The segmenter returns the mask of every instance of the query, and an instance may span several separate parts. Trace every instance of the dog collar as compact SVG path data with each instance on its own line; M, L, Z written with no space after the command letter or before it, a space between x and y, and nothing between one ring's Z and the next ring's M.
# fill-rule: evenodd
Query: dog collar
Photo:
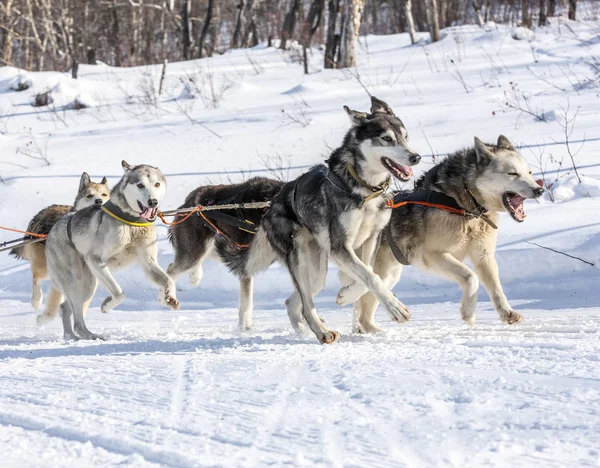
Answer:
M369 184L357 174L351 162L348 162L346 166L347 169L350 174L358 184L367 189L372 191L373 193L364 198L363 204L377 197L386 193L390 186L391 182L391 178L390 176L382 183L376 186L371 185Z
M150 226L154 223L143 218L131 215L125 212L117 205L110 200L108 200L105 204L101 206L101 210L113 218L123 223L131 226L140 227L145 227Z
M471 191L467 189L464 189L471 198L473 203L475 206L475 212L465 212L469 215L473 217L480 218L488 224L494 229L498 229L497 225L485 214L489 211L485 207L479 204Z

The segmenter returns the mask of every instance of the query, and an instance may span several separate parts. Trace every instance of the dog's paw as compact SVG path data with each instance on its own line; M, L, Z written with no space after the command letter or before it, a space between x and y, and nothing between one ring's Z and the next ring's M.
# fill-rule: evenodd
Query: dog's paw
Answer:
M121 293L114 297L112 296L108 296L103 302L101 306L101 312L103 313L107 313L120 304L124 301L125 297L124 293Z
M170 295L166 295L164 298L164 303L165 305L173 310L178 310L180 306L180 302L174 297Z
M52 321L53 317L51 317L47 314L45 312L40 314L36 317L36 322L37 326L43 326L47 324L48 322Z
M503 322L505 322L510 325L518 323L522 320L522 317L519 313L512 310L508 310L506 311L502 311L500 317Z
M397 322L404 322L410 320L410 313L406 306L400 301L392 294L390 299L383 304L393 320Z
M476 322L476 315L474 310L472 311L467 312L463 309L461 307L461 316L465 323L470 326L474 326Z
M340 335L337 331L326 331L320 338L320 342L323 344L330 344L334 343L338 340Z
M359 322L354 329L354 333L361 334L385 333L385 330L378 327L374 324L374 322L365 323L361 323Z
M368 292L368 289L363 285L359 283L352 283L352 284L342 287L339 291L337 295L336 302L339 306L345 306L350 305L356 302L361 297Z
M36 295L38 294L33 294L31 299L31 303L32 307L36 310L40 307L43 301L43 296L42 294Z

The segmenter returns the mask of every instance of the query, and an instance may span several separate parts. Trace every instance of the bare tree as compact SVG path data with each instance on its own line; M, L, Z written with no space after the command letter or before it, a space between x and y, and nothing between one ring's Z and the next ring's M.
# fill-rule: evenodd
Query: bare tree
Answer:
M198 55L201 59L204 55L204 51L206 47L206 39L211 26L211 23L213 19L213 13L215 0L208 0L208 4L203 26L199 39L198 46ZM209 56L213 55L212 54L212 50L206 54Z
M290 7L285 17L281 34L280 49L285 50L287 46L287 41L293 37L296 21L300 7L300 0L291 0Z
M522 0L522 9L521 26L528 28L531 28L532 24L532 18L529 9L529 0Z
M182 32L182 36L183 56L184 60L189 60L191 57L192 31L191 11L192 7L192 0L183 0L183 6L181 18Z
M568 12L568 18L571 20L576 20L576 16L577 0L568 0L569 9Z
M432 42L436 42L440 40L439 20L438 19L439 13L438 11L437 0L426 0L427 17L427 21L429 29Z
M480 0L473 0L472 4L475 12L475 16L479 27L483 27L485 22L484 23L484 18L481 11L481 5Z
M337 62L336 57L341 37L340 31L341 29L341 21L340 0L329 0L328 7L328 21L326 47L324 61L324 68L337 68Z
M304 70L305 74L308 74L308 61L307 50L311 45L313 37L319 27L322 20L323 13L325 2L325 0L312 0L309 12L303 24L302 30L301 41L303 48L303 52Z
M416 34L414 20L412 12L412 0L404 0L404 12L406 24L406 29L407 27L411 40L411 44L416 44Z
M345 0L344 7L344 21L342 30L342 34L340 46L340 53L339 68L347 68L356 66L356 52L360 26L364 4L364 0Z

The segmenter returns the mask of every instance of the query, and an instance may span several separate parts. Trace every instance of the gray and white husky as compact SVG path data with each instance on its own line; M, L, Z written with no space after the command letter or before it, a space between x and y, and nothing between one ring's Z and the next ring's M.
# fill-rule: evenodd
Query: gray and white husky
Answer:
M51 205L38 212L29 223L26 231L47 235L58 220L69 212L78 211L84 208L95 205L101 205L109 199L110 191L105 177L98 183L91 181L90 177L85 171L80 178L78 190L73 206L65 205ZM32 292L31 303L34 309L38 309L43 301L42 281L48 278L45 248L45 241L41 241L14 248L10 251L10 255L29 261L31 266L32 280ZM37 321L39 325L51 320L56 316L61 300L61 294L51 287L48 295L45 311L37 316Z
M372 271L371 264L378 245L382 229L389 221L391 210L386 207L386 194L390 181L390 174L401 180L408 180L412 174L410 166L418 163L421 157L409 147L406 128L386 103L373 97L370 114L345 109L353 123L341 146L332 153L325 165L316 166L295 180L285 184L273 199L256 235L245 250L236 249L232 244L220 239L226 248L218 250L228 267L242 278L251 278L277 260L283 261L289 271L296 291L286 302L289 318L296 330L302 328L304 319L321 343L334 343L338 338L338 332L327 329L317 314L313 299L324 286L329 255L345 274L364 284L384 305L395 321L406 321L409 317L406 308ZM242 288L239 302L244 303L247 292Z
M428 171L417 183L417 189L441 193L455 200L460 207L471 213L484 213L485 217L463 216L439 209L417 205L405 205L393 210L389 229L384 236L375 261L374 270L382 279L386 287L392 288L400 279L402 264L394 257L394 243L401 258L423 270L434 272L458 283L464 292L461 305L461 317L469 324L474 324L479 283L483 283L502 321L513 325L521 320L521 315L512 309L502 289L495 254L499 212L508 212L515 221L522 222L526 217L523 205L524 200L541 196L544 191L533 177L529 165L506 137L500 135L496 145L485 144L476 137L474 147L456 152ZM356 332L367 333L380 331L373 319L378 300L361 285L355 283L339 291L338 302L342 305L356 302L354 326ZM471 259L474 271L463 262L467 258Z
M65 301L60 305L65 339L95 339L101 337L89 331L85 324L84 317L99 280L111 295L102 302L101 311L107 312L123 302L125 298L124 292L111 274L111 270L125 267L135 261L142 267L148 279L159 286L159 301L173 309L179 308L174 283L157 262L156 230L152 223L157 217L159 201L164 197L166 186L165 178L159 169L146 165L131 166L123 161L124 175L111 192L111 199L104 205L87 208L61 218L50 232L46 246L49 276L53 287L64 295ZM73 319L74 330L71 322L71 315Z

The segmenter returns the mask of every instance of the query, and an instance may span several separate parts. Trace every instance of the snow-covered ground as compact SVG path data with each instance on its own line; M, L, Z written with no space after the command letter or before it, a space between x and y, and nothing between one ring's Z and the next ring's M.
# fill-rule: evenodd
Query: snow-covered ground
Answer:
M441 43L410 46L407 35L362 38L358 69L350 71L321 70L322 53L314 50L310 76L287 53L265 48L235 51L206 60L169 64L163 95L156 96L161 66L117 69L102 65L81 67L77 83L60 73L31 73L0 67L0 225L21 228L46 204L72 202L81 172L116 183L121 174L120 161L158 165L169 178L163 209L178 206L190 190L202 184L236 181L255 173L293 178L309 165L320 162L341 140L348 124L342 105L365 111L369 101L365 89L391 104L408 129L412 146L426 156L416 172L428 170L435 158L473 142L473 135L493 142L500 133L510 136L553 192L538 203L528 202L526 223L518 224L502 215L498 259L507 297L525 319L511 328L500 323L485 293L481 292L477 325L469 329L459 318L460 290L446 280L408 268L395 292L411 309L413 318L408 324L394 325L381 310L376 318L389 332L375 336L351 335L351 310L335 306L337 281L334 267L317 304L329 325L342 333L339 343L323 347L311 336L292 333L283 304L292 289L285 272L277 265L256 280L255 329L241 334L236 328L237 282L221 265L207 263L203 283L195 290L181 279L181 311L165 311L155 302L155 291L137 268L116 275L129 298L119 309L105 316L98 311L105 292L100 290L87 317L90 328L107 336L107 342L63 342L59 321L38 330L30 304L30 266L0 252L0 466L280 466L597 466L600 462L600 263L600 130L597 123L600 100L600 22L560 23L536 32L531 41L512 39L523 35L504 27L447 29ZM173 257L164 227L159 227L160 262L165 268ZM579 184L564 142L564 120L567 109L571 147L583 183ZM51 107L31 107L35 94L49 91L53 99ZM533 242L589 261L595 266L537 247ZM91 107L70 111L74 99ZM24 92L11 90L23 81L32 86ZM0 243L15 236L0 230Z

